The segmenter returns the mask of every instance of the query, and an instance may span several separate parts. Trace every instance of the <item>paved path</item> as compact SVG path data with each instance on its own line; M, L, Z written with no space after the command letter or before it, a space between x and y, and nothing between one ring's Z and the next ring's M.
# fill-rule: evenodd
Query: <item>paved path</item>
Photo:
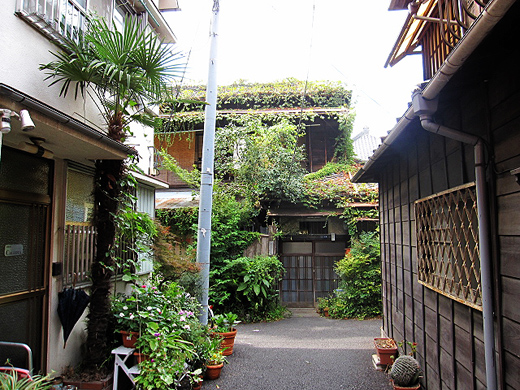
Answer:
M202 389L239 390L321 390L339 389L360 390L391 390L387 374L374 369L371 356L375 352L372 339L380 335L381 320L335 320L319 317L312 309L295 309L291 318L272 323L246 324L239 324L233 355L228 358L229 364L225 365L220 378L212 381L204 381Z

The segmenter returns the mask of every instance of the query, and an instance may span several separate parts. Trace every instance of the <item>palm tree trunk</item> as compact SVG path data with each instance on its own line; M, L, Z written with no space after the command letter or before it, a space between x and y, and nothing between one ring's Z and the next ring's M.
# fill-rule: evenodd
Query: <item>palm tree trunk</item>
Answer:
M114 217L118 210L119 198L121 191L119 183L125 169L125 163L121 160L97 160L96 164L94 197L95 207L95 225L97 230L96 255L91 270L92 288L88 318L85 368L94 370L99 369L109 355L110 341L112 337L110 296L112 284L111 279L113 277L115 264L112 251L114 245L116 229Z

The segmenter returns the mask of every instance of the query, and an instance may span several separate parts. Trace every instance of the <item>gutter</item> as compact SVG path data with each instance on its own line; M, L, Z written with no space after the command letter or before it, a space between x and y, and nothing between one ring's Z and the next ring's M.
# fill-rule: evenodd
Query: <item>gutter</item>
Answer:
M495 0L489 3L458 43L454 50L450 53L435 75L428 83L421 94L425 99L430 100L435 99L453 76L458 71L465 61L481 43L495 25L499 22L516 0ZM399 121L389 133L383 143L374 153L367 163L356 174L351 181L355 182L359 182L374 163L400 135L412 120L414 116L412 107L410 107Z
M114 140L103 133L48 105L40 101L33 98L28 95L2 83L0 83L0 94L6 96L12 100L22 104L31 109L39 112L61 123L83 135L89 138L106 144L115 149L123 152L128 155L137 155L137 151L133 148L122 143Z
M479 245L482 299L484 344L485 352L486 384L487 390L497 390L497 376L495 358L495 337L494 322L492 265L490 235L491 229L489 214L489 204L486 186L486 169L484 140L479 137L435 123L432 118L437 109L437 100L426 100L419 89L413 92L412 102L415 114L420 118L422 127L428 131L453 140L474 146L476 189L479 232Z

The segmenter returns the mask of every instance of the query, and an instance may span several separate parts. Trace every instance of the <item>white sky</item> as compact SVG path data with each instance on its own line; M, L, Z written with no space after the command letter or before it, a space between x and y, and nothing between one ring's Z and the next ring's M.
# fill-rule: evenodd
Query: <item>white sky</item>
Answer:
M388 11L390 0L268 0L259 1L247 0L220 0L220 13L217 64L217 79L219 85L226 85L243 78L252 82L270 82L292 77L302 80L323 80L342 81L353 93L356 116L354 134L369 126L372 135L384 136L396 124L396 119L404 114L415 86L422 81L422 69L420 56L409 56L392 68L383 67L406 18L406 11ZM178 38L178 47L187 52L191 51L185 83L206 83L209 63L209 34L213 0L179 0L181 11L165 13L165 17Z

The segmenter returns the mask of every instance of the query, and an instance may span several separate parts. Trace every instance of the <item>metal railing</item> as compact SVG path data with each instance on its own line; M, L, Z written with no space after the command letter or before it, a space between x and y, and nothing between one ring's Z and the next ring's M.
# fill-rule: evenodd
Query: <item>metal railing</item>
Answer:
M77 39L79 32L84 29L87 18L87 12L76 0L19 0L16 12L19 16L48 38L57 43L63 43L63 37L68 37L72 39Z

